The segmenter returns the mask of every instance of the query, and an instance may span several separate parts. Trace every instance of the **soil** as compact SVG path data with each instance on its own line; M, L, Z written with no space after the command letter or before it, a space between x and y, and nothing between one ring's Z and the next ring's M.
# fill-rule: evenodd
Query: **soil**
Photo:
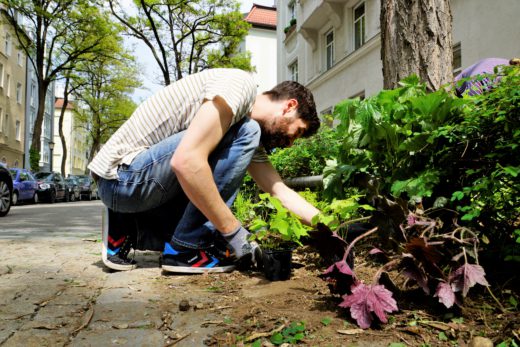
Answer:
M484 288L473 287L463 309L446 310L433 298L428 298L413 286L395 295L400 311L389 315L389 322L366 330L359 329L347 310L337 306L341 298L331 294L326 282L317 276L325 269L318 255L308 248L300 248L294 252L292 277L286 281L268 282L261 273L254 271L182 276L163 273L158 266L158 252L136 252L135 257L140 266L135 270L124 272L109 272L100 261L100 243L96 233L95 238L67 239L57 237L33 240L0 240L2 255L0 262L0 345L5 346L189 346L271 346L271 335L287 333L293 324L300 324L303 334L297 344L311 346L416 346L466 346L475 336L487 336L495 344L520 336L520 314L509 307L502 313ZM366 254L362 250L355 259L357 276L368 282L378 267L366 261ZM504 287L494 286L495 294L504 306L512 306L508 299L518 293L510 280ZM396 274L389 274L400 288Z

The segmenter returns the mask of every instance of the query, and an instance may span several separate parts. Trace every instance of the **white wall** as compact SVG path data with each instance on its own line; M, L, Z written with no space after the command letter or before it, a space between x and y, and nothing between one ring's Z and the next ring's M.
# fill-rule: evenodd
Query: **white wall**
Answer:
M497 57L509 59L515 57L520 57L520 0L499 0L495 1L483 0L454 0L451 2L453 18L453 40L454 44L461 42L461 48L462 68L466 67L483 58L492 57Z
M277 39L275 30L256 28L251 28L245 40L245 49L251 52L251 63L256 69L256 73L254 73L254 77L257 84L259 93L270 89L277 84L277 70L276 41Z

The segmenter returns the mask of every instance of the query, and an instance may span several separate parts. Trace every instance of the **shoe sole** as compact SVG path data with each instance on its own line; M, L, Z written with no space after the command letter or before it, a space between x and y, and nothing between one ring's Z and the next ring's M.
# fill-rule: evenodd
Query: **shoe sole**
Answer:
M114 263L108 260L108 242L109 220L109 212L107 207L104 207L102 214L102 260L105 266L113 270L122 271L127 271L132 270L136 268L136 264L125 265L119 264Z
M221 266L211 268L201 267L191 267L185 266L187 267L180 266L162 265L161 267L164 271L178 273L196 274L211 273L220 273L231 272L235 269L235 265Z

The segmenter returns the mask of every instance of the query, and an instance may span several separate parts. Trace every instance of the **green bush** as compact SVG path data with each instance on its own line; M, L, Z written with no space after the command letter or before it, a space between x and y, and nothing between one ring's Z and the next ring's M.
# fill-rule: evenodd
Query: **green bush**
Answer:
M324 174L325 194L329 199L348 197L347 190L357 184L370 188L370 194L390 195L411 200L421 199L427 207L440 206L448 207L458 211L462 220L469 226L481 231L489 238L502 239L506 237L509 245L520 222L520 156L513 154L519 151L520 135L520 72L518 68L511 67L505 70L500 83L493 89L479 96L459 98L445 90L428 93L417 77L412 76L402 81L399 88L392 90L384 90L377 95L363 100L345 100L336 106L334 116L340 122L336 133L341 139L342 151L334 158L328 161Z
M269 157L273 165L284 179L305 176L322 174L327 159L337 156L339 152L340 141L334 129L324 125L319 130L314 136L307 138L303 138L296 140L292 147L278 150Z

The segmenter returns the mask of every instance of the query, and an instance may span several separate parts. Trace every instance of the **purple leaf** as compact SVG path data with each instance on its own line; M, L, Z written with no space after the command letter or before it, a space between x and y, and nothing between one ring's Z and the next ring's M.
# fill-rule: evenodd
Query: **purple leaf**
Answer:
M354 273L346 261L342 260L335 263L328 268L323 274L318 276L323 279L329 283L329 287L332 293L343 294L350 293L350 289L352 285L356 282L356 278Z
M449 282L451 283L451 287L454 293L455 292L461 291L464 298L471 287L478 283L484 286L488 286L489 285L485 277L485 272L483 268L479 265L475 264L468 264L466 263L460 267L453 273L449 276Z
M346 307L350 307L351 316L355 319L360 327L364 329L369 328L373 320L371 312L374 312L381 322L386 323L387 319L385 312L392 312L398 310L396 302L392 297L392 293L382 285L366 285L363 283L357 283L352 289L352 294L343 296L343 302L338 306L346 308Z
M433 297L439 297L439 302L443 304L448 308L452 307L455 302L456 299L455 294L452 289L452 288L449 283L444 282L440 282L437 287L436 292Z
M403 253L403 258L399 265L403 270L402 272L404 276L416 282L423 290L426 294L430 295L430 289L428 285L428 277L412 255L411 254Z

